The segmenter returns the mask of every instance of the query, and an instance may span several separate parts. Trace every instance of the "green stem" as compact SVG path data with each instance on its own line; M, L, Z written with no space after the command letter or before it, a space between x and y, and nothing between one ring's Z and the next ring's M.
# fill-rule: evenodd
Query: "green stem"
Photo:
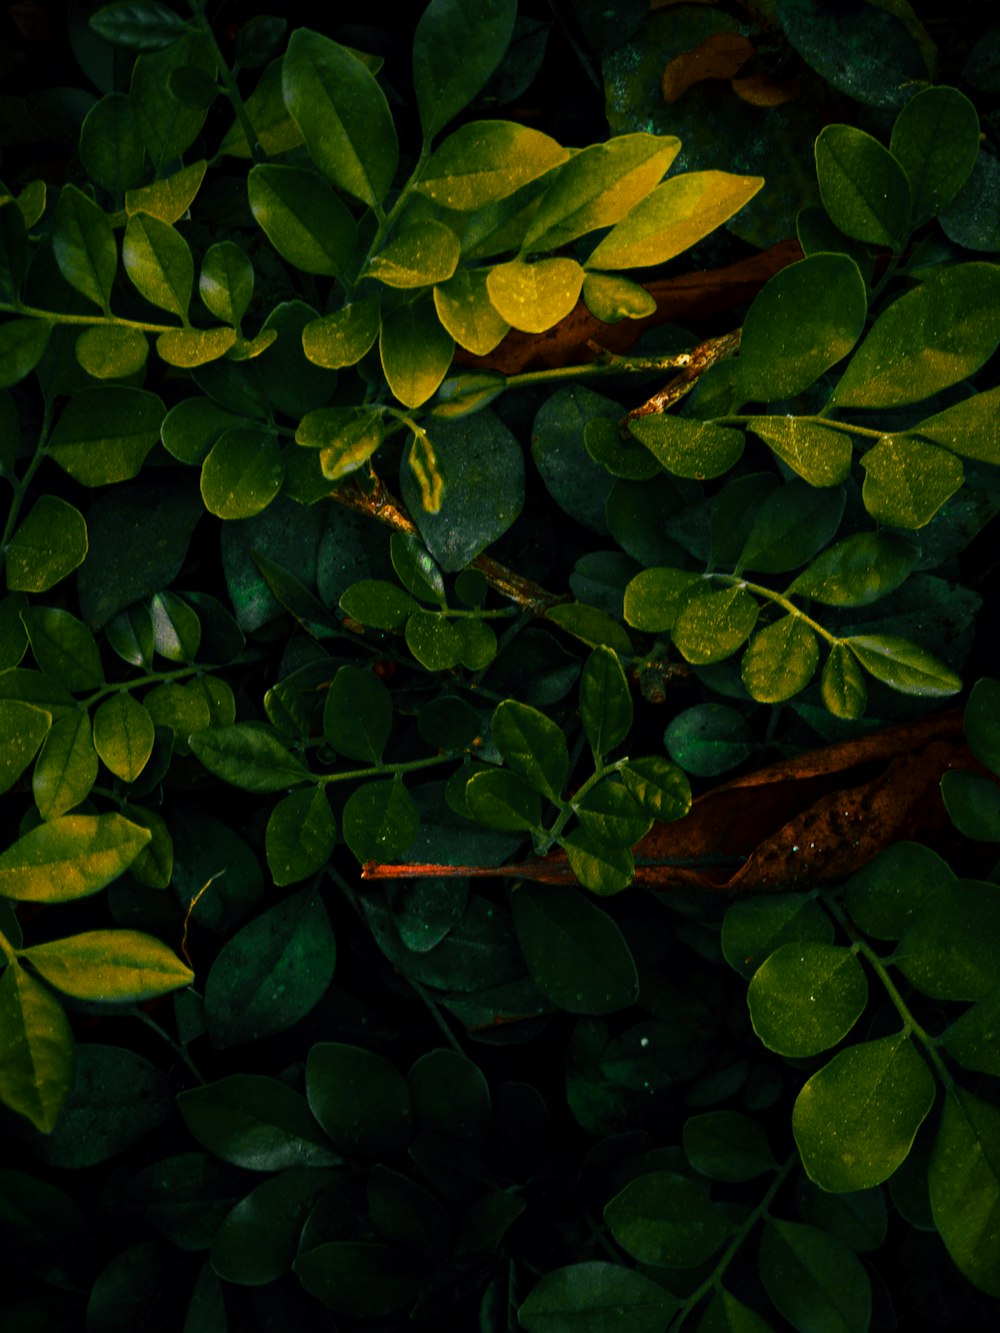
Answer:
M457 1039L441 1013L439 1007L423 985L411 976L406 976L407 982L422 1001L433 1019L446 1038L450 1046L459 1054L464 1057L465 1053Z
M13 493L0 541L0 573L4 568L8 546L13 536L21 508L35 474L46 455L45 450L53 419L53 406L50 399L46 398L44 406L43 419L35 451L23 475L19 480L11 473L10 477Z
M205 1079L189 1055L185 1047L173 1038L153 1019L137 1005L131 1009L131 1014L145 1024L161 1038L177 1055L200 1084L205 1084Z
M444 763L455 762L462 757L458 754L434 755L429 758L323 775L311 775L314 781L325 785L336 782L383 777L415 771Z
M587 376L602 376L633 373L657 372L674 369L682 369L690 362L690 353L683 353L651 358L635 357L624 357L604 352L600 358L590 363L525 372L506 377L506 390L528 385L579 378Z
M80 702L80 707L89 707L103 697L128 691L146 685L181 679L194 674L202 674L220 669L214 665L197 665L159 672L151 672L139 677L133 677L122 682L105 685Z
M851 435L858 435L880 440L887 432L830 419L821 414L811 415L797 416L792 418L797 422L821 425L824 429L837 431ZM738 414L714 419L717 425L751 425L766 418L748 414Z
M86 326L109 325L128 328L150 333L158 333L176 332L180 326L158 324L146 321L139 321L109 314L92 315L70 314L45 310L17 303L0 302L0 313L7 313L25 317L41 319L53 324Z
M735 1231L729 1244L710 1274L696 1290L690 1294L672 1318L670 1326L671 1333L677 1333L686 1319L710 1292L720 1290L723 1276L732 1260L751 1232L765 1215L782 1185L792 1170L799 1162L798 1152L793 1152L778 1171L769 1188L759 1203Z
M188 0L188 6L213 55L226 95L232 106L239 124L245 136L253 164L261 162L268 156L258 140L233 72L229 67L219 46L210 23L204 12L204 0Z
M800 609L787 597L761 585L748 581L737 575L728 575L712 573L704 576L722 582L729 586L739 587L767 600L771 601L799 619L832 646L844 641L830 632Z
M581 785L569 800L564 803L560 812L551 828L545 832L545 837L536 849L537 855L544 855L558 839L569 820L578 812L578 807L586 795L608 774L620 771L627 762L627 757L605 766L598 764L594 772Z

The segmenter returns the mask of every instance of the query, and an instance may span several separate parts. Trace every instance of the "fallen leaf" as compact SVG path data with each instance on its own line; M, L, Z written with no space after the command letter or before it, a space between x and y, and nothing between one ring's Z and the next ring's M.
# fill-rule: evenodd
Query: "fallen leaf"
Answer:
M690 87L705 80L730 79L756 54L754 46L747 38L732 32L719 32L709 36L695 47L676 56L667 65L662 78L662 90L665 101L671 104L677 102Z
M731 80L731 87L738 97L748 104L761 107L774 107L795 99L801 94L801 86L797 80L782 82L766 74L757 74Z
M737 893L769 892L842 879L858 870L891 843L904 839L947 843L953 832L939 792L940 777L951 767L983 772L962 739L962 713L952 710L826 747L731 780L696 799L684 820L656 825L635 848L635 886L659 890L698 888ZM564 854L558 849L545 857L499 867L367 864L361 877L367 880L427 876L503 876L556 884L576 882Z
M527 371L590 363L599 354L590 343L617 354L628 352L646 330L670 322L688 325L751 300L775 273L804 257L797 240L786 240L743 260L721 268L657 280L642 285L657 301L657 310L645 318L606 324L592 315L582 300L559 324L542 334L529 334L512 330L492 353L479 357L460 348L456 349L454 365L512 375Z

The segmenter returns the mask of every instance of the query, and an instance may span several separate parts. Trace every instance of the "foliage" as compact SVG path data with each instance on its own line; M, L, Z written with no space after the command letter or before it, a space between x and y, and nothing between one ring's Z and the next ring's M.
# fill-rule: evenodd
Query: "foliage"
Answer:
M972 1327L1000 1288L1000 1101L996 1081L1000 691L973 639L994 608L984 556L999 508L996 31L939 50L909 4L780 0L733 16L723 5L567 4L434 0L389 33L346 21L323 33L264 13L225 29L204 6L123 0L70 10L66 86L9 97L0 219L0 471L7 496L0 615L0 787L7 795L0 865L0 1114L19 1155L0 1175L0 1227L21 1276L5 1296L9 1328L269 1328L433 1328L478 1318L481 1329L889 1329L917 1274L941 1266L939 1301ZM929 847L915 805L911 839L861 848L853 874L735 899L677 888L662 848L715 779L926 714L973 683L963 715L967 744L939 781L952 842ZM694 272L754 274L702 315L673 321L671 301ZM530 115L522 99L571 67L582 91ZM576 326L581 355L543 359ZM719 844L697 866L746 862Z

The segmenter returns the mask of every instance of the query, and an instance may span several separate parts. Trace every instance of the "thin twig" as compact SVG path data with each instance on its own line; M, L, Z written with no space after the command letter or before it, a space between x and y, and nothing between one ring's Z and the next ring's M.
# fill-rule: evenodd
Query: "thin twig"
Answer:
M740 346L741 330L737 329L729 334L710 339L694 348L682 370L662 389L643 404L627 413L623 420L623 425L634 419L653 414L661 414L689 392L704 373L719 361L735 354Z

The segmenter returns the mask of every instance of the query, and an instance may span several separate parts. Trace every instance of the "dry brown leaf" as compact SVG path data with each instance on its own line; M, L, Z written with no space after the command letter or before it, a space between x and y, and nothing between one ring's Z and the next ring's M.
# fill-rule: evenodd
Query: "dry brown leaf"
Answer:
M829 746L734 779L697 798L685 819L657 826L635 847L635 886L653 889L701 888L736 893L761 893L841 879L860 869L891 843L908 838L932 843L952 830L939 791L940 776L951 767L982 771L962 739L962 714L951 711ZM514 877L555 884L576 882L564 854L557 850L547 856L497 868L366 864L364 879L465 875Z
M663 99L671 104L677 102L690 87L706 80L728 80L737 74L749 60L755 57L755 48L747 38L732 32L719 32L709 36L695 47L676 56L667 65L662 78Z
M731 87L738 97L748 104L761 107L777 106L797 98L801 91L801 86L797 80L781 82L766 74L760 74L731 79Z
M725 311L752 299L775 273L804 257L797 240L787 240L748 258L721 268L643 284L657 302L657 310L646 318L607 324L594 317L581 299L567 317L544 334L530 334L512 330L492 353L479 357L457 347L454 365L512 375L528 371L589 363L598 355L591 343L614 353L627 353L644 331L670 321L690 326L700 320Z

